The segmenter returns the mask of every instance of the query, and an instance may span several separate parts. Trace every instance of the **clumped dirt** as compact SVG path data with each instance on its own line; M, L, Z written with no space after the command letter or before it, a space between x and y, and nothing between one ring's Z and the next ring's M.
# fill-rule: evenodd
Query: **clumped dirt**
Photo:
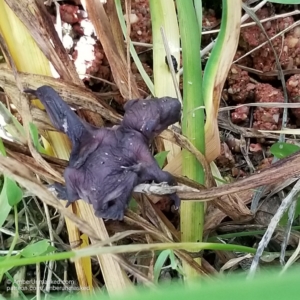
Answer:
M247 71L245 71L238 67L234 65L233 64L231 68L229 71L227 80L228 84L228 93L233 101L240 103L243 103L247 101L251 96L251 91L253 90L254 86L251 82L250 84L250 78Z
M280 126L280 120L282 112L282 108L273 107L267 108L261 107L257 107L254 112L254 122L253 127L257 129L266 130L277 130ZM262 103L268 103L272 102L283 103L284 99L282 91L273 87L269 84L257 84L255 91L255 102Z
M299 47L297 47L299 40L299 27L296 27L295 29L288 33L285 37L281 36L272 39L272 43L278 57L283 68L293 68L299 66L298 51ZM268 42L267 43L251 54L253 68L264 72L276 70L275 55ZM266 42L267 42L267 38L262 31L259 26L251 26L241 30L240 46L245 52L252 50ZM290 26L294 23L294 18L290 16L284 18L266 22L262 24L266 32L269 39L272 38ZM271 17L274 13L271 9L263 8L257 12L257 15L260 20Z
M81 6L67 3L60 5L59 13L61 18L61 24L63 31L63 42L64 46L73 60L80 78L91 86L100 82L95 77L113 82L113 79L108 61L101 45L96 36L94 28L89 19L87 14ZM152 33L150 17L150 10L148 0L138 0L131 3L131 12L129 18L131 25L131 31L130 36L131 40L141 43L152 43ZM132 70L138 81L141 85L141 89L148 91L147 87L141 79L138 71L134 64ZM56 20L57 13L53 6L47 9L52 13L52 18L57 27ZM152 75L152 71L147 63L144 62L144 68L149 75ZM146 49L140 46L136 46L136 50L140 52ZM122 3L125 12L125 6L123 1ZM101 85L107 88L107 85L103 84Z
M234 59L235 62L230 69L227 80L225 92L226 105L235 105L251 103L281 103L285 102L284 97L283 88L277 72L278 68L274 52L269 43L266 37L258 25L251 26L242 28L237 52ZM291 16L287 16L283 18L272 19L261 23L269 39L273 37L272 42L281 67L286 72L285 83L288 95L288 102L295 103L299 103L299 76L296 70L294 76L293 71L298 69L299 65L299 39L300 27L299 25L289 29L299 18ZM280 130L282 125L282 119L283 109L275 106L259 107L240 106L230 112L230 121L239 126L256 130ZM256 12L257 17L262 21L267 18L273 17L277 14L286 12L280 7L269 5L261 9ZM294 128L299 125L299 120L300 112L299 108L288 109L287 127ZM268 150L270 146L275 140L265 140L261 143L261 141L253 138L247 141L255 144L259 143L265 156L271 155ZM248 145L247 150L255 164L257 168L264 164L255 159L256 154L252 153ZM248 165L240 166L246 173L250 171ZM274 76L263 76L267 72L273 72ZM245 22L254 22L250 19Z

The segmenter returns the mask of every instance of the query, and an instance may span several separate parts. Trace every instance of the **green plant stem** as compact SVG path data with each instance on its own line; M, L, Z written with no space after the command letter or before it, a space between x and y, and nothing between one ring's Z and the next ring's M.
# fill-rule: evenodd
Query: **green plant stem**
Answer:
M59 253L52 253L50 254L27 258L21 258L17 259L11 258L0 262L0 268L9 268L19 266L34 264L44 262L52 260L78 259L84 257L107 254L112 254L129 253L141 251L152 251L170 249L184 249L188 251L214 250L227 251L233 251L249 253L255 254L257 249L253 248L244 246L230 244L214 243L190 243L166 243L144 244L126 245L120 246L100 247L96 244L82 249ZM266 251L265 254L269 254Z
M179 33L176 12L173 0L166 0L162 1L150 0L149 4L151 16L152 28L153 52L153 72L156 97L163 97L165 96L176 97L176 92L169 68L165 62L166 53L163 40L161 33L161 28L163 28L166 36L168 45L171 53L178 63L180 55ZM178 82L180 78L176 75Z
M5 258L5 261L9 260L9 259L11 256L14 249L19 238L18 218L18 216L17 205L14 205L13 208L14 208L15 226L15 234L11 244L8 252ZM0 281L1 283L2 279L4 273L2 268L0 266Z
M183 77L183 108L182 131L185 136L191 141L202 154L205 154L204 116L204 110L195 108L205 105L202 98L202 75L200 54L200 46L201 42L200 37L201 24L198 23L196 14L192 0L176 0L177 6L181 39L183 63L184 72ZM182 201L181 208L181 238L182 242L191 242L202 241L204 218L204 204L199 202L187 201ZM182 175L203 184L205 180L203 168L192 154L184 150L182 151ZM197 273L186 264L184 269L187 279L193 278ZM201 5L201 1L198 1L197 6Z
M9 274L11 273L5 272L6 277L12 282L12 286L14 286L18 291L20 295L23 300L27 300L27 298L23 292L18 284L14 282L14 278Z
M179 74L173 74L173 77L170 69L166 63L165 59L168 51L178 63L180 60L180 40L177 16L174 1L170 0L159 1L155 0L149 0L149 4L151 17L152 34L153 48L153 72L155 95L157 97L163 97L167 96L172 97L177 97L177 88L175 88L179 83ZM163 142L165 150L170 151L167 158L170 163L173 159L181 150L177 145L165 140ZM176 82L174 86L174 81Z
M19 238L19 234L18 221L18 216L17 205L14 205L13 207L14 211L15 223L15 235L12 242L7 255L6 254L6 259L7 259L11 256L17 242Z

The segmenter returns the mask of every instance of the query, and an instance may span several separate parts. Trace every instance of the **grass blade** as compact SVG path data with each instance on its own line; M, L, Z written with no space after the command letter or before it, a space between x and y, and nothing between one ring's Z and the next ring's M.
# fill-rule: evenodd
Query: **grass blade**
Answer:
M220 140L217 119L218 111L221 97L221 93L230 67L238 45L240 29L241 15L241 1L223 0L222 9L222 19L220 31L216 42L205 67L203 79L203 98L205 102L206 114L207 118L205 126L206 152L206 157L209 162L212 161L220 155Z

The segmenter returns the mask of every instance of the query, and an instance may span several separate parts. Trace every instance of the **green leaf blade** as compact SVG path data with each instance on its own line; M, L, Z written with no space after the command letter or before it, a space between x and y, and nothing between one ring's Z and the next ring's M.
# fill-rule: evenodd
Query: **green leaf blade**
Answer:
M4 183L1 194L1 196L3 191L3 196L8 203L11 207L18 204L21 200L23 197L23 192L20 187L16 184L17 183L6 176L4 178Z
M24 248L21 252L21 256L27 258L35 257L38 256L45 255L49 253L53 252L57 249L51 245L50 244L48 240L43 240L29 245Z
M278 142L278 143L273 144L270 149L270 151L275 157L280 158L284 158L293 154L300 150L300 147L296 145L282 142Z
M163 151L158 153L154 156L154 157L158 164L160 168L162 168L166 160L167 156L170 151Z

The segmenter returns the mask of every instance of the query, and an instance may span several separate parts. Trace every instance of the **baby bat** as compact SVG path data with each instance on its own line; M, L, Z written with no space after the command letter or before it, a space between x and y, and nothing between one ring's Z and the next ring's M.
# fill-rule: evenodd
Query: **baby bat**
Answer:
M153 181L157 183L166 182L171 185L177 184L171 174L160 169L149 149L149 142L156 136L170 125L180 120L181 112L180 102L176 99L168 97L145 100L130 100L125 105L125 115L120 125L112 128L97 128L80 119L72 109L65 103L54 89L48 86L43 86L35 90L25 90L38 97L43 104L55 128L67 134L73 144L68 167L65 169L64 176L66 185L54 184L59 198L68 200L67 206L80 198L93 205L96 216L107 219L122 220L133 190L136 185L149 181ZM180 204L180 200L176 194L169 195L177 208Z

